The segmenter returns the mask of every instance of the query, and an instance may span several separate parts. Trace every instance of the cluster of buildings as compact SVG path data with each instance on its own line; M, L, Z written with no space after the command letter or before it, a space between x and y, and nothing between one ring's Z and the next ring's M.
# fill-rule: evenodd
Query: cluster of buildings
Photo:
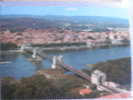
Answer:
M102 97L102 95L98 98L129 98L131 96L130 92L125 89L126 88L121 88L120 84L114 83L116 82L107 81L107 79L106 74L102 72L99 70L94 70L96 71L92 72L91 77L91 83L95 85L96 85L96 90L102 93L104 93ZM92 94L94 90L91 89L89 85L84 85L84 88L80 89L79 92L80 95L83 96Z
M129 32L127 31L121 31L113 32L115 31L99 32L75 32L70 30L66 30L50 29L43 30L41 29L36 30L34 29L26 29L25 31L21 32L10 32L9 30L1 32L0 35L0 42L11 42L16 44L19 45L26 43L38 44L51 43L76 43L84 42L88 43L88 46L91 45L99 43L107 43L109 39L110 40L114 43L114 44L119 42L123 40L129 40Z

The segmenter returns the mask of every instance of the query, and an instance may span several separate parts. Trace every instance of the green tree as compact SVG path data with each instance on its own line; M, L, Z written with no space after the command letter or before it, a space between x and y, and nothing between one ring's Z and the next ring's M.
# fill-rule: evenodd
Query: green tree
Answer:
M18 48L17 47L17 45L13 43L0 43L0 46L1 50L10 50Z
M14 79L9 77L7 77L1 80L1 93L2 99L7 99L11 100L13 98L16 87L14 83Z

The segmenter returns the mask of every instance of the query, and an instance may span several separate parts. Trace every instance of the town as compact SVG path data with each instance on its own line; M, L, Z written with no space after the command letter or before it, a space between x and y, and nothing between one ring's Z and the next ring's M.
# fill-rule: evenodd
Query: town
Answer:
M42 44L59 43L57 44L64 43L86 43L88 47L94 47L98 45L108 45L109 43L109 42L114 45L118 45L129 44L129 34L128 30L123 31L123 30L120 29L116 31L110 30L112 31L102 32L74 32L70 30L63 30L63 32L60 32L56 29L49 29L45 30L37 29L39 30L31 29L27 29L23 31L25 32L10 32L9 30L1 32L0 35L0 42L3 43L13 43L19 46L23 44L31 43L32 44Z

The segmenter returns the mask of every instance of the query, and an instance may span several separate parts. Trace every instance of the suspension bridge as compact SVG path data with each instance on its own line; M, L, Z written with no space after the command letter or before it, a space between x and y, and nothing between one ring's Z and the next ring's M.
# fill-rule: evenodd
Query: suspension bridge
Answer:
M87 74L81 71L76 69L73 67L63 63L62 57L61 56L57 57L53 57L49 56L45 53L43 52L44 51L39 48L35 48L30 46L22 46L20 50L21 51L23 52L24 51L32 53L32 57L33 59L36 58L37 55L41 57L41 58L45 58L49 60L55 64L52 65L55 65L53 68L57 68L55 66L57 66L57 65L61 67L66 70L70 71L83 78L87 80L88 81L90 81L90 76Z
M54 57L48 56L45 52L44 54L43 49L35 47L33 47L29 45L22 45L20 49L20 52L24 52L24 51L32 53L32 58L35 59L36 59L37 55L41 57L42 58L48 59L49 60L53 63L52 68L54 69L58 68L55 66L59 66L64 69L74 73L75 74L86 80L90 82L91 81L91 77L87 74L84 72L80 70L78 70L75 68L69 65L65 64L64 63L62 57L63 56L52 56ZM125 89L115 88L111 88L107 86L101 85L100 86L101 88L105 88L103 89L111 93L114 93L127 92Z

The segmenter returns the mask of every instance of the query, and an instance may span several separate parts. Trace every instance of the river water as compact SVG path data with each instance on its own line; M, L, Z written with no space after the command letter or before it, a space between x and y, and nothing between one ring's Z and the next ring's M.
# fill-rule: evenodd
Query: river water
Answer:
M103 62L109 60L117 59L125 57L129 57L130 55L130 47L128 46L124 46L122 47L118 47L104 48L100 48L87 50L73 51L61 52L57 52L47 53L51 56L56 55L63 55L63 58L65 63L74 67L77 69L85 68L87 67L86 64L95 64L99 62ZM27 54L25 55L17 53L5 53L0 55L2 61L7 61L7 63L0 64L0 77L4 77L9 76L13 77L17 79L24 77L28 77L33 75L34 74L39 70L41 69L45 69L50 68L51 64L51 62L46 59L42 60L42 62L38 63L34 63L28 60L32 56Z

